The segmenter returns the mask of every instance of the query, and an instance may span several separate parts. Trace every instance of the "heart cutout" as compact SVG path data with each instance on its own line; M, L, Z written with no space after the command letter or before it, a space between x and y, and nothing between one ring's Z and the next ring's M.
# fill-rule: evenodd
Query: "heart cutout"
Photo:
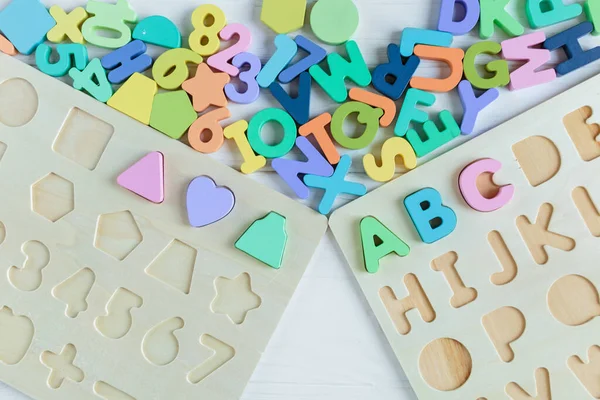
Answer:
M187 196L187 203L188 217L190 225L194 227L202 227L210 225L226 217L232 210L235 204L235 197L233 193L229 188L217 186L215 182L210 178L206 176L194 178L188 187Z

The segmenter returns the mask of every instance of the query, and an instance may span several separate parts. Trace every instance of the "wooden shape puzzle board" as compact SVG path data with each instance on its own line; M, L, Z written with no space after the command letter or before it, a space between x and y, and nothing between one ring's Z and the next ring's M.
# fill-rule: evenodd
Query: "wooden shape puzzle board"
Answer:
M597 76L446 154L426 164L340 209L330 218L330 225L351 268L418 397L426 400L569 399L600 398L600 318L598 291L600 287L600 216L597 211L600 207L600 145L596 140L600 127L589 121L600 108L600 76ZM498 185L514 185L515 193L509 204L494 212L478 212L468 206L459 191L458 178L463 169L475 161L487 158L499 160L503 167L492 177ZM434 188L440 193L444 204L456 213L457 225L453 233L432 244L422 242L403 203L406 197L424 188ZM410 253L403 258L393 253L381 258L378 272L371 274L365 270L359 226L362 218L373 216L410 247ZM490 186L489 176L481 175L477 182L481 192L493 197L495 188ZM432 205L420 203L424 210Z
M0 379L36 399L103 399L107 400L156 399L191 399L238 400L327 227L326 218L161 134L8 56L0 56L0 191L3 195L0 210L0 264L5 272L0 280ZM187 221L186 190L192 179L206 174L220 186L229 188L235 194L236 204L229 216L209 226L194 229ZM284 217L287 242L280 270L273 269L234 247L236 240L255 222L273 211ZM165 202L155 205L117 185L116 177L142 157L155 150L165 154Z

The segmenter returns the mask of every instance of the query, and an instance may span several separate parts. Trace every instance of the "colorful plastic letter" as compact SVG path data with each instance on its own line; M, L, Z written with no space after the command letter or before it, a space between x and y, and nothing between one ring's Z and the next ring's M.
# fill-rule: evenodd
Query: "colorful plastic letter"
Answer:
M337 53L332 53L327 56L327 61L330 71L329 75L318 65L314 65L308 70L313 78L333 100L339 103L346 101L348 93L345 83L345 79L351 79L357 86L366 87L371 83L371 74L358 46L355 41L348 41L345 46L350 62Z
M416 108L417 105L423 105L430 108L436 101L436 96L432 93L426 92L418 89L411 88L407 92L399 114L394 133L398 136L404 136L409 129L411 122L423 123L429 119L429 114L425 111Z
M301 136L307 137L312 135L330 164L336 164L339 162L340 156L334 144L332 139L326 129L326 126L331 123L332 118L329 113L323 113L300 127L298 131Z
M378 220L371 216L363 218L360 222L360 231L365 267L367 271L372 274L378 272L379 268L379 261L384 257L392 253L396 253L400 257L406 256L410 253L410 249L406 243L399 238ZM379 240L379 244L375 245L375 240L376 236Z
M107 78L106 72L102 66L100 59L91 60L82 72L76 68L71 68L68 73L73 80L73 87L78 90L83 90L87 92L98 101L105 103L113 96L113 90L111 85Z
M192 24L195 29L189 36L189 48L201 56L209 56L220 50L220 42L218 34L226 25L226 18L224 13L218 6L211 4L203 4L196 8L192 14L191 19Z
M494 25L498 25L502 29L511 37L519 36L524 33L524 27L513 17L505 9L510 0L480 0L480 37L483 39L489 39L494 33L495 28Z
M453 232L457 224L457 220L456 215L452 209L443 205L441 196L438 191L432 188L426 188L406 197L404 203L406 209L419 235L424 243L430 244L440 240Z
M135 73L142 73L152 65L152 57L146 54L147 47L145 43L139 40L134 40L126 45L104 56L101 60L103 68L110 71L108 75L109 81L114 84L120 84L126 80Z
M556 78L556 71L550 68L539 71L535 71L549 61L550 61L551 55L549 50L542 48L533 48L533 46L544 43L546 37L544 31L538 31L515 38L509 39L502 42L502 55L506 60L523 61L527 63L517 69L510 74L510 79L509 90L516 90L549 82Z
M451 113L446 110L442 110L439 114L440 121L444 127L444 131L440 131L434 122L430 120L423 123L423 128L426 138L424 138L414 130L409 130L406 134L406 138L412 146L418 158L420 158L432 152L460 135L460 128Z
M334 171L333 168L311 143L304 137L298 137L295 144L307 160L303 161L290 160L282 158L277 158L272 161L272 167L280 176L293 190L298 197L306 200L309 196L309 190L299 176L301 174L305 175L307 174L327 177L332 175Z
M131 29L126 23L133 23L137 22L137 15L130 5L127 0L117 0L116 4L107 3L97 0L89 0L86 7L86 11L93 16L84 22L82 28L83 37L88 42L97 46L112 49L116 49L124 46L131 41ZM117 38L113 35L117 33ZM108 31L110 35L105 34Z
M57 24L44 6L39 0L12 0L0 13L0 30L3 34L14 46L20 53L28 55L32 53L46 38L47 33Z
M324 191L323 197L318 207L318 211L324 215L329 214L337 197L342 194L348 194L356 196L362 196L366 194L367 190L365 186L359 183L346 181L345 178L350 168L352 162L350 156L346 154L340 158L340 160L335 169L334 173L330 177L326 177L311 175L304 176L304 183L309 187L323 189Z
M459 177L459 187L462 195L467 204L476 211L485 212L489 212L497 210L510 202L514 195L515 189L513 185L506 185L500 187L497 194L492 198L487 198L482 195L477 187L477 178L482 174L487 172L493 174L500 170L502 165L498 160L488 158L479 160L474 162L465 168L461 173Z
M87 48L80 44L61 44L57 45L56 50L59 56L58 62L50 63L52 48L46 44L40 44L36 51L36 63L38 68L43 72L54 77L61 77L66 75L73 66L79 70L84 70L88 63L88 55Z
M488 41L482 41L474 44L466 51L464 59L464 75L471 83L474 86L481 89L487 89L505 86L510 82L508 63L504 60L498 60L492 61L486 64L485 68L492 76L488 78L484 78L480 76L475 66L476 55L483 54L495 55L501 53L502 47L499 43Z
M438 30L441 31L448 32L454 35L463 35L471 31L476 25L479 19L480 10L479 1L477 0L442 0L440 13L438 21ZM462 20L458 21L454 21L454 15L457 3L461 5L464 10L464 16Z
M414 28L404 28L400 42L400 54L404 57L410 57L413 53L414 49L418 44L439 47L449 47L453 41L453 37L451 33L433 30Z
M261 61L256 55L249 53L240 53L233 58L232 65L236 66L238 69L245 65L249 65L249 69L243 72L239 72L238 79L246 85L246 92L240 92L233 83L229 83L223 88L228 99L236 103L243 104L250 104L258 99L260 92L260 88L256 80L256 78L262 67Z
M386 182L392 179L395 173L396 161L397 156L401 156L404 166L408 170L413 170L417 165L417 157L412 147L408 141L401 137L391 137L384 142L381 152L381 166L378 166L374 154L366 154L363 158L363 164L365 171L370 178L379 182Z
M247 134L248 140L253 150L257 153L267 158L277 158L282 157L290 151L294 146L297 134L296 124L291 116L283 110L275 108L269 108L260 111L252 118L249 124ZM261 136L261 132L264 126L270 122L274 122L280 124L283 129L283 137L279 144L273 145L269 145L264 142Z
M226 107L228 102L224 92L224 88L230 81L230 76L225 73L214 73L207 64L202 63L198 66L194 78L188 80L183 83L182 87L186 92L192 96L194 109L198 112L202 112L212 105L218 107Z
M176 25L166 17L158 15L154 15L141 20L134 29L132 36L133 40L140 40L146 43L170 49L179 48L182 40L181 35Z
M596 35L600 34L600 0L586 0L584 4L584 10L586 14L588 20L592 22L594 29L592 34Z
M241 172L245 174L249 174L259 170L266 165L266 158L260 155L255 154L247 139L246 132L248 128L248 123L244 120L240 120L228 126L224 129L224 137L227 139L234 140L244 160L240 168Z
M252 38L250 30L245 26L238 23L228 25L221 30L219 36L222 40L227 41L231 40L234 36L234 35L238 37L238 42L231 46L211 56L207 60L207 64L217 70L222 71L232 76L237 76L239 73L239 69L235 66L229 63L235 56L246 51L250 46Z
M478 116L481 111L499 97L499 91L494 88L488 90L478 97L475 94L472 86L470 82L464 79L459 85L458 88L460 98L464 112L460 130L465 136L473 133Z
M578 17L583 11L581 4L573 4L565 5L562 0L527 0L526 5L526 11L530 26L535 29L552 25Z
M231 117L230 111L226 108L220 108L201 115L190 127L188 133L188 141L191 147L200 152L206 154L214 153L220 149L224 142L224 134L223 129L219 123L220 121ZM208 131L209 133L207 142L203 140L204 133Z
M380 108L384 113L379 122L382 127L387 127L391 125L396 114L396 103L390 98L373 93L361 88L352 88L349 92L349 97L353 100L358 101L376 108Z
M544 42L544 47L549 50L555 50L559 48L563 48L568 58L567 60L557 65L555 69L559 75L564 75L588 64L600 58L600 46L597 46L590 50L584 51L578 40L581 37L592 32L594 25L590 22L583 22L551 37Z
M200 55L188 49L179 48L169 50L162 54L155 62L152 71L153 78L161 88L172 90L180 88L184 81L188 79L189 75L189 71L187 63L201 64L203 59Z
M326 50L302 35L297 35L295 39L298 48L308 52L308 55L294 64L289 66L278 75L278 80L283 83L289 83L302 73L309 70L310 67L319 63L324 60L327 54Z
M67 14L60 6L54 5L49 10L49 12L57 24L47 33L47 38L50 42L57 43L63 42L68 38L74 43L84 44L84 39L80 28L89 15L83 7L77 7Z
M151 79L139 73L134 73L114 94L107 103L107 105L133 118L146 125L150 123L152 108L155 96L157 92L157 84Z
M280 34L275 37L274 42L276 50L267 63L263 67L256 79L259 85L263 88L267 88L275 81L277 77L287 66L297 53L298 46L293 40L284 34Z
M331 132L333 137L340 146L349 149L358 150L366 147L374 140L379 128L379 119L383 116L383 112L380 108L375 108L360 102L351 101L343 104L337 109L333 115L331 126ZM365 131L358 137L353 138L346 135L343 128L343 123L351 113L358 113L357 119L358 123L365 125Z
M388 97L394 100L398 100L402 95L406 89L411 79L420 63L420 59L416 56L412 55L404 63L400 54L399 46L393 44L389 44L387 49L388 63L380 64L374 69L372 78L373 86L379 91ZM388 82L388 78L391 78L393 83Z
M308 72L304 72L300 76L299 80L298 93L297 97L292 98L278 82L272 83L269 87L270 92L281 105L294 119L300 125L307 123L309 120L309 116L311 96L311 90L312 78Z
M411 87L428 91L443 92L447 92L455 88L463 77L463 65L462 61L464 56L464 50L456 48L442 48L433 46L421 45L416 45L413 53L421 59L444 61L450 67L450 74L448 77L441 79L434 78L414 77L410 80Z
M158 93L154 98L150 120L150 126L170 137L174 139L179 139L187 130L197 118L197 114L194 110L186 92L182 90L170 92Z

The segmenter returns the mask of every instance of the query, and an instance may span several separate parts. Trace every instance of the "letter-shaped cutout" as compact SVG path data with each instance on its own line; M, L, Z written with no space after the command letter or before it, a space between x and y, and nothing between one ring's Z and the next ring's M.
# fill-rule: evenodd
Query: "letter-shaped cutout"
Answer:
M201 344L215 353L211 357L188 373L187 378L188 382L195 384L199 383L222 367L235 356L235 349L227 344L210 335L206 334L203 334L200 339Z
M495 285L501 286L510 283L517 276L518 266L502 236L499 231L491 231L488 235L488 241L493 251L502 267L502 271L495 273L491 276L490 281Z
M523 335L526 327L526 320L521 311L513 307L503 307L483 316L482 321L483 326L499 356L501 360L507 363L513 361L515 355L511 345Z
M404 284L409 294L404 298L398 299L393 289L388 286L382 287L379 292L380 298L397 330L402 335L406 335L410 333L411 329L411 324L406 314L413 309L417 309L423 321L429 323L435 320L436 314L428 298L417 277L411 273L404 276Z
M546 37L544 32L540 31L502 41L502 55L506 60L523 61L527 61L524 65L513 71L510 75L510 79L509 90L516 90L533 86L549 82L556 78L556 72L553 68L549 68L538 71L536 70L551 60L551 55L549 50L542 48L534 48L533 46L544 43Z
M579 212L590 232L595 237L600 237L600 215L586 188L582 187L577 187L572 192L572 198Z
M119 339L125 336L131 328L133 322L132 319L131 309L142 307L143 300L140 296L124 288L117 289L109 300L106 307L107 314L96 318L94 324L99 333L106 337L113 339Z
M531 136L513 145L512 150L519 164L531 186L536 187L550 180L559 172L561 165L561 157L558 149L554 143L546 137L542 136Z
M47 266L50 261L50 254L48 248L42 243L38 241L28 241L21 246L21 251L26 257L24 264L21 268L13 266L8 269L8 280L16 289L23 291L33 291L39 288L42 282L42 271Z
M413 223L423 242L430 244L435 242L447 236L454 231L457 223L456 215L452 209L443 205L441 195L434 188L425 188L405 198L404 204Z
M600 156L600 143L596 140L600 134L600 124L591 122L587 123L593 114L592 108L588 106L584 106L566 115L563 119L563 124L568 133L580 156L585 161L591 161Z
M524 390L519 384L512 382L507 384L505 390L507 395L513 400L552 400L550 380L549 371L545 368L539 368L535 371L536 389L536 395L534 397Z
M383 115L383 111L379 108L374 108L366 104L359 102L354 101L345 103L338 108L333 115L331 126L331 133L333 137L339 145L345 148L355 150L362 149L368 146L374 140L379 128L379 120ZM365 130L359 137L353 138L346 135L343 128L344 121L353 113L357 113L357 120L359 124L365 124Z
M396 164L395 159L400 156L406 170L413 170L417 165L417 157L412 147L408 141L401 137L391 137L384 142L381 152L381 166L378 166L374 154L366 154L363 158L363 164L365 171L370 178L379 182L386 182L390 180L394 177Z
M427 91L438 92L448 92L456 87L459 83L463 75L463 66L464 50L456 48L447 48L423 45L416 45L413 53L421 59L442 61L448 65L450 69L450 75L443 79L419 77L413 77L410 81L411 87Z
M451 251L435 259L431 263L431 268L435 271L442 272L453 293L449 303L455 308L460 308L472 302L476 299L478 294L476 289L470 287L466 287L456 268L456 264L458 260L458 253Z
M597 289L591 281L580 275L566 275L557 280L548 291L547 298L548 308L553 317L558 321L567 326L579 326L587 323L600 315L600 297Z
M384 257L392 253L396 253L400 257L406 256L410 253L410 249L406 243L399 238L378 220L371 215L362 219L360 223L360 230L364 261L366 270L370 273L376 273L379 269L379 261Z
M160 323L147 332L144 337L142 343L142 353L148 362L158 366L164 366L169 364L175 360L179 352L179 343L178 339L175 335L175 331L184 328L184 320L178 317L174 317L166 320Z
M497 210L501 208L510 202L514 195L515 190L513 185L506 185L500 187L497 194L492 198L487 198L482 195L477 187L477 180L480 175L486 172L494 174L500 170L502 165L498 160L488 158L476 161L465 168L461 173L459 177L459 186L462 196L470 207L477 211L484 212L489 212Z
M594 345L589 348L587 352L589 362L585 363L579 356L575 355L572 356L566 361L570 369L591 396L596 399L600 399L600 346Z
M534 260L539 265L543 265L547 263L548 259L548 255L544 246L550 246L565 251L571 251L575 248L576 242L571 238L548 230L553 212L553 207L550 203L545 203L540 206L535 222L533 225L526 216L522 215L518 217L516 221L517 227Z
M469 33L475 26L479 20L480 6L478 0L442 0L439 18L438 21L438 30L451 33L454 35L463 35ZM454 17L457 4L460 4L464 10L464 15L461 21L455 21Z

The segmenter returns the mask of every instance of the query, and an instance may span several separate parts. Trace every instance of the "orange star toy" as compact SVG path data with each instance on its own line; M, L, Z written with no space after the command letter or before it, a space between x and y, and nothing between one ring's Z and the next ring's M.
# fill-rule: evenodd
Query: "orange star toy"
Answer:
M218 107L225 107L228 103L224 90L225 85L230 82L230 76L225 73L214 73L206 63L200 63L197 69L195 77L188 80L183 83L182 88L193 97L193 107L197 112L201 112L205 110L211 105Z

